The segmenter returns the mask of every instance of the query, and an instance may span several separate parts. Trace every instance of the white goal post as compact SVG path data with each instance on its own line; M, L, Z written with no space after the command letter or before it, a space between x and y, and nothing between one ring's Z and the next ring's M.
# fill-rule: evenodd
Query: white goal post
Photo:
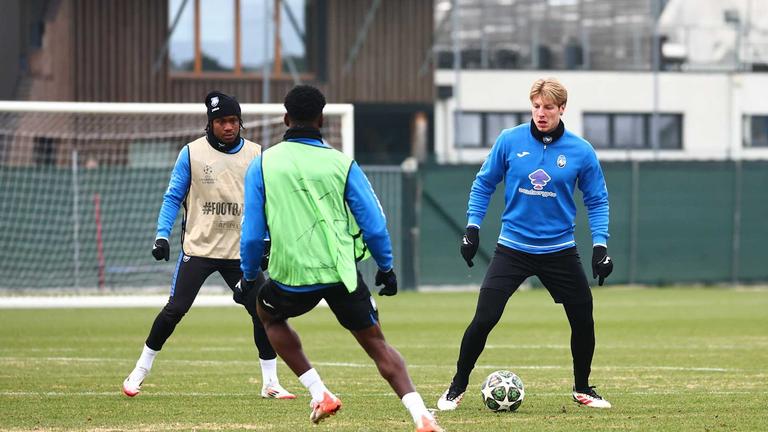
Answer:
M65 102L43 101L0 101L0 112L32 113L129 114L167 114L171 113L186 114L205 114L205 106L200 103L118 103L96 102ZM332 145L340 145L340 149L349 156L354 158L354 108L352 104L327 104L323 111L325 116L340 117L340 144L332 143ZM283 104L264 104L242 103L241 110L243 115L251 114L260 115L281 116L286 113Z

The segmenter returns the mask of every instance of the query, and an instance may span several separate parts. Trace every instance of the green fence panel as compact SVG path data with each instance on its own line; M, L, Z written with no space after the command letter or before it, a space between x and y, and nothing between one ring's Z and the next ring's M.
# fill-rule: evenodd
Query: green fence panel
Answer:
M474 267L468 268L459 253L459 241L466 225L466 213L470 188L480 165L470 166L438 166L425 168L422 172L422 201L419 254L420 264L419 281L420 285L453 285L478 284L482 281L489 259L492 255L501 227L501 216L503 209L503 185L500 184L492 200L480 231L481 243L481 250L476 258Z
M677 161L602 162L608 187L611 207L609 251L615 262L614 272L609 279L611 284L637 283L648 284L759 282L768 281L765 246L768 242L768 161L721 162ZM480 283L487 264L482 259L474 269L468 271L458 255L458 230L464 227L469 187L479 166L425 166L422 171L423 191L430 199L424 199L421 221L420 260L420 283L430 285ZM482 249L490 255L499 231L504 185L499 185L481 231ZM591 237L587 215L582 203L581 193L577 190L576 240L587 275L591 277Z
M48 167L4 167L0 167L0 289L68 288L168 286L179 249L180 226L178 219L172 235L172 262L155 262L149 253L155 230L156 220L171 167L151 168L105 167L78 170L75 178L71 169ZM768 161L720 162L602 162L611 201L611 216L609 250L616 263L610 284L726 283L733 281L757 283L768 281L765 246L768 242ZM480 284L500 230L500 219L503 209L503 183L497 187L481 229L481 250L472 269L466 267L457 249L465 224L469 190L480 165L421 167L421 199L405 202L402 171L389 167L364 167L387 215L397 267L400 271L414 264L419 285L451 285ZM586 271L590 277L591 240L587 216L577 191L576 239ZM420 209L417 246L409 242L410 228L405 226L404 215ZM96 196L100 205L102 262L99 258L96 228ZM370 264L361 267L368 280L376 269ZM416 250L416 256L405 254Z
M730 275L733 228L733 166L723 162L701 163L669 162L643 163L640 170L638 215L639 223L637 246L637 281L641 283L656 284L699 282L712 282L728 280Z
M768 281L768 161L744 162L742 167L741 188L741 220L739 236L740 247L737 264L738 268L738 280L745 282L763 282Z
M402 230L403 208L403 174L399 167L383 166L363 166L362 168L369 180L379 200L387 220L387 227L391 238L394 259L393 263L398 279L402 280L404 267L402 260L403 252ZM358 267L366 283L372 291L378 291L374 284L374 279L377 268L374 258L370 258L362 263Z
M73 245L74 232L72 227L73 213L72 177L70 171L48 167L31 169L27 168L0 167L0 251L0 288L16 288L30 286L49 286L61 283L70 284L74 276Z
M610 255L615 262L614 271L610 277L611 283L625 283L629 280L631 269L630 263L631 251L630 239L631 235L631 222L632 202L631 198L632 180L632 165L628 163L617 163L607 164L603 163L602 166L609 194L610 214L608 249ZM583 204L583 197L581 192L578 188L575 197L577 208L575 235L577 245L588 279L592 281L591 259L592 253L592 238L586 209Z
M170 173L169 169L153 169L110 167L78 170L75 178L71 169L44 167L18 168L0 167L0 201L2 208L0 245L3 255L0 265L0 289L54 288L111 288L125 286L167 285L176 261L156 263L149 253L155 234L157 216ZM173 258L179 251L179 222L177 221L171 241ZM101 223L101 246L97 240L97 216ZM98 217L96 209L97 199L99 203ZM103 259L99 259L99 246Z

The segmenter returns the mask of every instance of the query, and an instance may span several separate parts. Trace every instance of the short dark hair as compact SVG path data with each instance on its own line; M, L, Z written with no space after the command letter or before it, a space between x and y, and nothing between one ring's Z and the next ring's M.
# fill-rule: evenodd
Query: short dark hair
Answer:
M289 91L284 100L284 105L288 115L292 120L301 122L306 121L313 121L320 117L326 103L326 99L320 90L310 85L298 85Z

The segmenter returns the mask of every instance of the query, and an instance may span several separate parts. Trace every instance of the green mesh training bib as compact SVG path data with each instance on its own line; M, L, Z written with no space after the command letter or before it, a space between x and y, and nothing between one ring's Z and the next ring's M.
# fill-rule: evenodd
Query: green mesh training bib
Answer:
M343 283L349 292L355 291L357 284L356 262L370 256L362 241L360 230L344 199L346 180L353 160L337 150L294 142L286 141L273 146L262 154L262 169L265 188L265 212L271 240L271 250L269 267L270 277L277 282L291 286Z

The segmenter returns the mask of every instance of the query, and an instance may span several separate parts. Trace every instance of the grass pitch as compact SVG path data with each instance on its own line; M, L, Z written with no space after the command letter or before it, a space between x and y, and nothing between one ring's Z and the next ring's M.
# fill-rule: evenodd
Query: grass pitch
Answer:
M158 357L140 395L131 399L120 394L121 382L134 365L157 309L0 310L0 429L15 431L47 430L138 431L201 430L314 431L405 431L414 429L408 414L351 336L337 324L327 307L291 321L302 337L306 351L330 389L340 396L345 406L338 415L313 428L309 423L309 396L282 362L279 367L282 384L299 395L294 401L263 400L259 396L261 378L247 314L239 308L192 308ZM569 400L572 378L568 325L564 312L541 289L513 295L474 372L464 401L457 411L437 414L446 431L536 430L739 431L767 430L768 416L768 290L691 289L594 289L597 344L591 381L615 407L609 410L582 409ZM377 298L386 337L406 358L412 378L430 408L452 378L462 334L474 311L477 293L402 293L393 298ZM483 407L478 389L483 378L495 369L509 369L520 375L526 386L526 398L518 412L494 414Z

